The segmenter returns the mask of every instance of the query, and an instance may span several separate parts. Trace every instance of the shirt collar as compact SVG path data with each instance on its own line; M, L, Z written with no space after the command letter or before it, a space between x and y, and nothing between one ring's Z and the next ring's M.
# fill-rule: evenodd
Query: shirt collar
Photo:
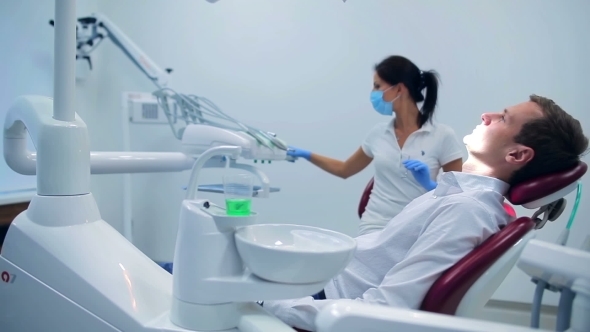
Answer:
M451 171L443 173L439 182L433 194L436 196L443 196L455 193L476 190L488 190L497 192L503 196L506 194L510 186L505 182L496 178L468 173Z
M433 128L431 121L427 121L424 125L415 132L430 132ZM394 133L394 123L395 117L393 117L389 122L386 129L386 132L390 132Z

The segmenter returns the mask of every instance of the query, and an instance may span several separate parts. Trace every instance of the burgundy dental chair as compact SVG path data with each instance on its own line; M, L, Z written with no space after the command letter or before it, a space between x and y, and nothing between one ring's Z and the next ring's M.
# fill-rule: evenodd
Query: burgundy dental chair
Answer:
M563 197L576 189L578 180L587 172L587 165L581 161L578 165L566 171L537 178L512 187L506 195L506 199L514 205L521 205L526 208L536 210L532 217L521 217L511 222L497 233L493 235L469 254L443 273L431 287L422 302L420 310L437 313L466 317L475 317L476 313L483 308L515 264L526 242L535 236L534 230L542 228L548 220L553 221L559 217L565 208L566 202ZM363 192L358 209L359 218L362 215L370 196L373 185L373 179L371 179ZM505 204L506 211L510 214L514 213L514 209L510 205Z

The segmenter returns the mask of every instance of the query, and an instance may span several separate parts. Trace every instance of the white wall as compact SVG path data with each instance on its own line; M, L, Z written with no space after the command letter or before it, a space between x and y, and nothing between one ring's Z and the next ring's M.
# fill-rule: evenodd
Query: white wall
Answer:
M22 0L4 1L0 11L0 56L0 76L2 80L0 91L0 123L4 123L5 114L18 96L26 94L34 94L48 96L53 96L53 53L54 33L53 28L49 24L49 20L54 18L54 1ZM0 201L13 201L12 196L19 199L28 200L21 192L28 191L30 196L36 188L36 177L17 174L8 167L3 157L0 160ZM77 89L78 112L83 116L86 121L93 121L92 117L95 113L93 107L93 99L97 94L94 84L95 78L91 77L85 84ZM77 0L77 14L84 15L96 10L97 0ZM33 143L29 139L29 149L34 150ZM4 148L0 143L0 156Z
M373 65L390 54L406 55L424 69L435 68L443 76L437 119L452 126L460 137L470 132L483 111L493 111L526 100L531 93L549 96L582 122L585 132L590 135L590 125L586 97L586 78L590 76L590 42L588 38L590 1L572 0L566 2L529 0L513 1L401 1L326 0L322 1L272 0L223 0L213 5L200 0L179 0L172 2L153 0L102 0L99 8L161 66L174 68L171 84L178 90L206 96L227 112L248 123L277 133L291 144L337 158L346 158L357 148L367 132L374 124L385 119L372 110L368 98L371 87ZM281 162L261 166L282 192L267 200L256 201L254 207L266 221L316 225L352 234L357 230L356 209L361 192L372 173L371 168L345 181L326 174L303 160L294 164ZM100 58L90 79L100 82L87 88L97 95L93 113L86 116L94 150L120 150L122 138L120 95L122 91L153 91L153 86L114 45L106 41L96 53ZM135 229L138 246L156 260L171 259L176 228L177 208L183 193L176 189L187 181L187 174L134 175ZM93 188L104 218L120 230L122 226L122 175L101 176L93 176ZM166 126L132 128L134 148L142 150L173 151L178 147ZM493 297L499 300L530 302L534 285L516 268ZM583 220L590 212L590 205L582 204L570 240L570 246L579 247L590 231L590 225ZM569 195L570 204L562 217L539 232L538 238L553 242L565 225L575 197ZM557 297L547 294L545 304L557 304ZM208 182L218 182L218 173L210 172ZM590 189L590 175L582 181ZM531 212L518 208L520 214Z

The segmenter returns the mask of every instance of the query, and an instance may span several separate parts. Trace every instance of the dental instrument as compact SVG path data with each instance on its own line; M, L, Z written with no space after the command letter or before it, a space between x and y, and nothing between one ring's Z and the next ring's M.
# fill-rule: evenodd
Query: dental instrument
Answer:
M13 152L4 156L8 160L23 156L24 146L19 145L27 131L37 150L34 170L37 175L37 192L26 211L18 215L11 224L0 255L0 326L7 331L215 331L220 330L237 331L280 332L293 330L255 304L256 300L300 297L320 291L327 281L347 265L356 247L356 242L346 235L310 226L258 223L256 211L247 216L228 216L224 209L206 200L196 199L196 183L200 170L210 164L226 163L221 158L237 159L242 153L242 146L219 145L202 152L193 164L187 195L181 206L181 214L175 253L175 272L172 276L158 266L102 219L90 189L90 174L100 160L103 173L133 171L135 166L154 165L148 158L130 163L92 158L86 125L74 110L75 44L76 0L55 0L55 99L41 96L20 96L7 113L3 135L4 144ZM284 276L280 270L300 266L306 273Z

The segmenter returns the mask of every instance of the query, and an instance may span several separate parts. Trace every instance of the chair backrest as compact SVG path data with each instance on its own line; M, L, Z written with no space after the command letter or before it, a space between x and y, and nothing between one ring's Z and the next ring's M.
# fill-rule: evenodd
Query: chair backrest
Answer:
M535 227L534 221L528 217L521 217L512 222L497 233L492 236L448 270L433 284L422 302L420 309L426 311L454 315L459 304L468 290L480 277L485 272L489 269L491 265Z
M361 218L365 210L369 200L373 187L374 182L374 178L371 178L367 185L363 191L359 204L358 209L358 217Z
M528 217L521 217L510 223L483 243L441 275L431 287L424 298L420 310L455 315L458 307L468 291L491 266L500 259L523 238L536 227L538 220ZM573 185L586 173L587 165L581 161L577 166L566 171L541 177L513 187L507 194L508 201L524 205L533 202L537 205L543 203L539 208L550 204L568 194L574 188ZM503 279L510 269L499 267L495 267L498 271L503 270ZM500 283L496 283L492 289L487 289L486 293L490 296ZM503 263L510 264L510 268L514 265L515 259L508 259ZM560 197L555 196L559 192ZM479 294L480 298L484 294Z

